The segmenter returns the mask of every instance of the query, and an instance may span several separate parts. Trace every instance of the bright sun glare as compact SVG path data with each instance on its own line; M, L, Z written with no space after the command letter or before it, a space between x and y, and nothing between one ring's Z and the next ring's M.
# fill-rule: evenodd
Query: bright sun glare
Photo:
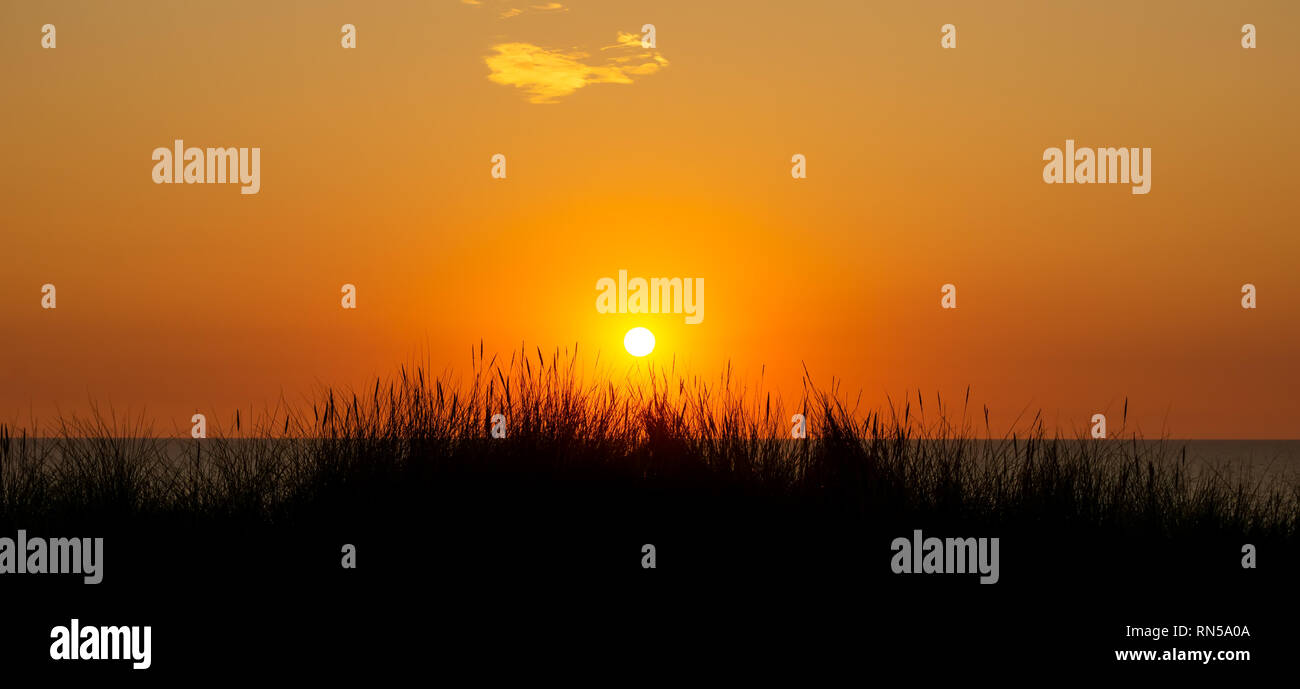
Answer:
M643 327L635 327L627 332L624 339L624 345L627 351L634 356L641 357L645 356L652 352L655 346L655 337L649 330Z

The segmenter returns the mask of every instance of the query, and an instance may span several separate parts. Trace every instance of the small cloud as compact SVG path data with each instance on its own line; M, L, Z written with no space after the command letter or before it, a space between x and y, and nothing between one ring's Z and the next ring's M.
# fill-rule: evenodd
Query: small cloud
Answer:
M495 12L499 19L505 20L528 13L566 13L571 10L562 3L552 1L539 4L529 5L525 8L511 7L507 4L513 0L459 0L463 4L478 7L490 6L491 11Z
M511 8L499 12L498 16L502 19L507 19L527 13L551 13L570 12L569 8L559 2L547 2L547 3L536 5L529 5L527 9Z
M524 42L504 43L492 47L495 52L484 59L490 71L488 78L492 82L521 89L527 93L529 102L538 104L553 103L579 89L591 84L607 83L632 84L634 78L650 75L667 66L668 62L657 50L641 48L639 35L618 32L616 45L601 48L602 53L607 50L618 50L623 54L605 55L598 61L589 61L589 53L576 50L551 49ZM636 42L626 40L627 36L632 37Z
M619 31L617 34L616 43L612 45L601 47L601 51L624 48L641 48L642 39L640 35L634 33Z

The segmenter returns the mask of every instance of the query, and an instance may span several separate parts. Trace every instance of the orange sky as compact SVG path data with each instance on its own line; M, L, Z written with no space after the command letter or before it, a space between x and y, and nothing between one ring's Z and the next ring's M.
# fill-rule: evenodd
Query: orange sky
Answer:
M653 358L713 376L728 358L742 373L794 394L804 361L820 383L835 375L872 405L917 389L988 404L997 431L1028 407L1074 432L1097 410L1118 417L1124 398L1141 432L1185 437L1300 438L1300 239L1293 164L1300 152L1296 3L958 2L562 2L319 2L305 2L6 2L0 9L0 91L5 95L0 322L0 420L18 422L85 410L89 400L152 417L159 431L185 430L195 409L219 417L304 394L318 384L358 385L426 352L436 366L466 367L471 343L496 351L572 344L626 367L621 337L634 324L651 328L659 339ZM242 196L233 185L154 185L150 152L179 138L194 146L262 147L260 194ZM1126 185L1044 185L1042 151L1070 138L1080 145L1153 148L1152 193L1133 196ZM622 269L634 276L705 277L705 322L686 326L681 315L599 315L594 284ZM656 49L625 39L645 23L656 24ZM958 309L939 309L941 284L958 285ZM341 284L358 285L358 310L340 309ZM1240 308L1240 286L1258 285L1259 309ZM940 49L940 25L957 25L958 49ZM508 180L490 179L492 154L508 156ZM790 178L792 154L808 156L808 180ZM1242 50L1240 26L1255 23L1260 47ZM40 286L57 285L58 309L40 308ZM41 49L41 25L57 25L57 49ZM342 24L357 26L357 49L339 47Z

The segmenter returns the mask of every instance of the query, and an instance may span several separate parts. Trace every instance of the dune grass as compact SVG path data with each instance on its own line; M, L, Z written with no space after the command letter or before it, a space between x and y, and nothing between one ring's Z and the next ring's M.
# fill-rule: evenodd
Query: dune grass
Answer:
M1177 444L1121 437L1098 441L1049 435L1039 416L999 438L988 439L987 410L979 427L963 399L960 411L916 397L880 410L861 411L835 388L821 391L806 375L802 397L793 405L733 381L729 370L709 381L659 369L638 380L583 375L575 352L518 352L507 361L485 360L480 345L468 376L429 376L423 367L407 368L359 393L324 389L298 412L286 405L201 440L160 438L142 421L121 420L92 408L91 417L66 419L47 429L0 428L0 520L12 523L61 517L102 518L159 515L271 522L293 518L296 512L365 494L370 501L414 499L421 487L477 479L571 485L571 495L609 485L652 485L662 491L711 491L752 501L807 505L847 522L942 516L952 521L1012 525L1032 520L1089 529L1135 531L1172 537L1224 533L1295 541L1300 511L1300 484L1209 470L1193 471ZM807 416L808 439L789 438L793 413ZM491 437L493 414L507 417L506 438Z

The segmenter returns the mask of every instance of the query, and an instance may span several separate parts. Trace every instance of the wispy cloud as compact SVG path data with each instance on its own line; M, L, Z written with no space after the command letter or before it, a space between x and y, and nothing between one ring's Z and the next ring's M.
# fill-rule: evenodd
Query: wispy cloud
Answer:
M495 53L484 59L491 72L488 77L492 82L521 89L527 93L529 102L538 104L553 103L587 85L604 83L631 84L635 78L652 74L670 64L656 49L642 49L639 35L620 31L614 44L600 48L601 55L594 61L589 53L578 50L551 49L525 42L504 43L493 46Z
M528 13L546 14L570 12L570 8L559 2L549 2L538 4L526 5L522 7L511 7L508 3L512 0L498 0L493 4L500 9L495 10L499 19L508 19ZM484 0L460 0L463 4L478 6L484 5Z
M637 49L641 47L642 37L635 33L619 31L617 35L616 43L612 45L601 47L602 51L625 48Z

